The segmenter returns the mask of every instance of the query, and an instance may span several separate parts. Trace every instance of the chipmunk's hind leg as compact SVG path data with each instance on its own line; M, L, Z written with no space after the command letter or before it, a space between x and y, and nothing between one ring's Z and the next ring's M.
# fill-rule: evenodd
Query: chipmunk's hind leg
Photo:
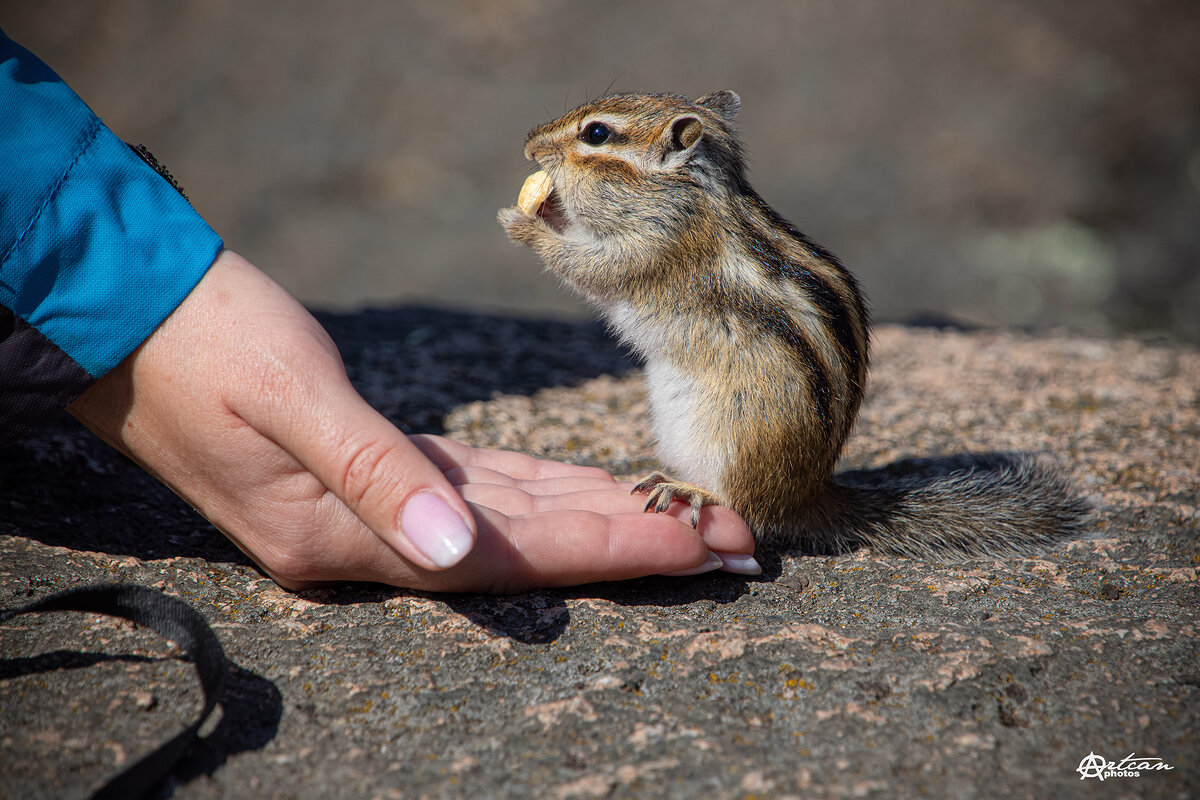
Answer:
M657 470L637 484L630 493L645 493L649 495L645 511L659 513L666 511L674 499L689 503L691 510L690 522L693 528L698 526L701 508L705 505L720 505L720 500L712 493L698 486L675 480Z

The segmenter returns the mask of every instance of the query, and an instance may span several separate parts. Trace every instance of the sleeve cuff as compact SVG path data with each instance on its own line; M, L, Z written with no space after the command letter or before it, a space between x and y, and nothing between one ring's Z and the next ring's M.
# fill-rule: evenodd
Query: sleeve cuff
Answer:
M94 378L101 377L133 351L183 300L212 264L223 242L167 180L154 171L135 152L97 121L97 129L8 255L2 266L8 284L20 287L9 308Z

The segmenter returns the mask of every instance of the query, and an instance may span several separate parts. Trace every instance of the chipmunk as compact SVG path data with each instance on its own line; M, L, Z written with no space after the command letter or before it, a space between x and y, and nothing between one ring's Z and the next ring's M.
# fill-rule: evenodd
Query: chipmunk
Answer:
M501 209L497 219L514 242L533 248L551 271L600 310L618 338L643 358L659 458L679 477L655 471L633 489L649 495L646 511L665 511L674 499L690 503L693 526L704 504L725 504L744 518L762 542L814 552L840 552L863 544L894 555L925 556L949 550L971 555L1033 551L1079 529L1088 509L1047 457L1020 453L917 460L874 471L834 474L835 465L862 403L869 358L868 310L856 280L832 253L813 242L768 205L748 183L742 148L733 126L741 98L729 90L692 100L673 94L615 94L588 103L529 132L523 152L543 169L528 180L518 206Z

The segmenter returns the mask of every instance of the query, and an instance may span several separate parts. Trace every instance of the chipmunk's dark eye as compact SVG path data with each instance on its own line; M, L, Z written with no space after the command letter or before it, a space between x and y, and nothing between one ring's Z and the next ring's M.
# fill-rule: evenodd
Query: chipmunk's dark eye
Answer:
M592 122L586 126L580 136L581 140L592 146L599 146L608 141L611 136L611 129L605 124L598 122Z

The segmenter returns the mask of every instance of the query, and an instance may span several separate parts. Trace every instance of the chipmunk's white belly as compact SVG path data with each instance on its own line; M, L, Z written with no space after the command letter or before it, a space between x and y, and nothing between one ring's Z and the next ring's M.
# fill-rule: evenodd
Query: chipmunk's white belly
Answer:
M652 412L652 429L657 441L659 456L674 477L721 494L724 467L730 457L719 443L725 438L710 429L714 416L702 408L704 398L701 387L696 381L663 359L648 359L645 369L647 385Z
M640 313L628 302L597 303L622 339L643 356L651 413L652 430L657 442L658 456L673 478L694 484L721 495L724 468L732 456L721 443L728 438L711 427L726 422L717 410L705 407L705 391L697 380L676 366L665 354L671 350L670 337L658 317Z

